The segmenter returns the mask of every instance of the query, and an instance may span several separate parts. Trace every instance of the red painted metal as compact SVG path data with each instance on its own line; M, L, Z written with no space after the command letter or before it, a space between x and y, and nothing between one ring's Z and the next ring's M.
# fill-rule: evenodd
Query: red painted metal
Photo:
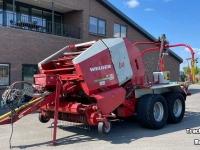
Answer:
M127 117L133 115L136 110L136 106L139 100L135 95L135 90L138 89L150 88L152 85L161 83L158 76L158 83L154 83L154 76L152 79L145 74L145 68L142 57L146 52L158 50L162 51L165 49L180 46L184 46L188 47L192 54L193 59L194 57L194 51L187 45L183 44L171 45L166 41L145 42L138 42L133 44L125 38L119 44L123 45L124 53L127 51L127 55L130 62L130 69L132 69L132 73L130 79L125 75L121 77L116 72L116 70L121 68L126 67L124 62L120 62L120 56L112 57L110 48L106 45L104 45L105 49L98 45L96 46L102 50L97 53L94 53L92 48L98 40L88 43L76 45L70 45L66 51L71 52L66 54L53 55L53 57L39 66L40 74L34 75L35 81L39 89L52 92L52 94L44 98L32 106L16 114L13 119L14 122L26 115L39 108L38 112L42 113L43 115L54 119L53 123L54 127L52 145L56 145L56 136L58 119L68 121L82 123L97 126L99 122L104 122L107 128L109 125L107 118L112 119L118 117ZM139 49L135 46L144 44L156 46L145 49L141 54ZM164 61L163 56L160 56L159 62L161 71L164 71ZM10 117L8 117L1 121L0 120L0 125L3 124L10 123ZM82 55L86 55L74 64L73 60ZM121 84L119 84L120 78L124 78L125 81ZM86 49L91 48L89 53ZM103 41L102 44L106 44ZM115 47L116 50L119 47ZM79 52L74 54L73 52ZM81 52L81 55L77 54Z
M58 109L59 105L60 97L61 84L59 76L57 76L56 92L55 101L54 117L54 123L53 121L54 126L53 139L52 144L55 145L56 145L56 137L57 131L58 117Z
M25 116L36 110L41 107L47 104L51 103L55 101L55 98L56 92L53 92L52 94L44 98L36 103L30 107L27 107L29 108L23 110L19 112L13 116L13 123ZM8 117L6 118L1 121L0 120L0 125L6 124L10 124L10 117Z
M195 55L194 51L189 45L185 44L172 44L174 45L169 45L164 48L168 48L177 47L183 46L186 47L190 50L192 57L193 61L194 59L194 53Z
M84 81L86 82L81 82L81 84L82 88L87 95L98 93L98 89L100 88L113 86L118 87L119 82L118 81L112 61L110 54L108 49L107 49L103 51L75 65L75 68L77 72L77 74L84 76ZM106 75L111 75L109 74L113 74L113 80L106 79ZM106 68L107 69L102 69L102 68Z
M183 46L188 48L190 51L192 56L192 60L194 60L194 53L195 55L194 51L189 45L185 44L174 44L172 45L168 45L164 46L164 49L167 49L177 47ZM150 51L155 51L160 50L160 47L154 47L152 48L148 48L142 51L141 56L142 56L146 53ZM164 59L161 59L160 62L160 67L163 72L164 70Z
M150 45L154 45L156 43L154 42L137 42L133 44L135 46L140 45L144 45L145 43L145 45L149 44Z
M147 52L151 51L155 51L159 50L159 47L155 47L151 48L148 48L142 51L141 56L142 56Z
M119 106L117 109L117 115L120 117L127 117L133 115L133 110L132 112L129 108L128 110L125 106Z
M126 91L122 88L114 88L116 89L112 89L108 91L96 94L93 95L97 101L97 105L99 109L100 110L102 115L106 115L111 113L114 110L121 104L123 103L125 97Z
M80 114L82 113L82 109L86 107L80 103L73 102L69 102L61 101L59 105L58 110L59 112L63 112L73 114ZM51 111L54 111L55 107L55 103L51 103L53 104L49 104L48 106L43 106L42 108L43 110L47 109Z
M109 128L109 124L106 117L101 117L103 118L97 118L95 119L99 122L104 122L105 126L108 128Z
M134 73L132 78L131 81L133 85L139 85L137 84L141 85L144 83L139 79L138 81L138 78L144 77L145 73L145 69L141 55L140 50L134 45L129 41L126 39L124 39L125 43L129 58L132 69Z
M74 70L74 68L58 68L60 69L48 70L43 70L43 73L46 74L55 72L64 71Z
M34 75L36 85L37 84L39 84L44 86L44 87L48 85L49 86L55 86L57 82L57 75L53 75L43 74L36 74L38 75Z

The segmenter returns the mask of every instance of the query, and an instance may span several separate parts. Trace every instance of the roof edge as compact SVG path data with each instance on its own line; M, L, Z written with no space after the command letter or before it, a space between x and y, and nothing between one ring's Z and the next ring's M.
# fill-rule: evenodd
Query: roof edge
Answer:
M178 61L181 63L183 62L183 59L170 49L168 49L169 54L173 57Z
M112 4L109 2L107 1L109 0L97 0L98 2L107 8L112 12L118 16L119 18L128 23L128 24L134 28L143 35L147 38L152 41L153 41L157 38L154 37L140 26L135 22L127 16Z
M157 39L150 34L150 33L145 30L135 22L127 16L113 5L109 2L106 0L96 0L105 7L109 9L109 10L115 14L121 19L127 23L135 29L144 36L151 41L155 41ZM183 59L180 57L175 53L171 50L169 48L169 51L168 51L171 55L173 57L178 61L181 63L183 62Z

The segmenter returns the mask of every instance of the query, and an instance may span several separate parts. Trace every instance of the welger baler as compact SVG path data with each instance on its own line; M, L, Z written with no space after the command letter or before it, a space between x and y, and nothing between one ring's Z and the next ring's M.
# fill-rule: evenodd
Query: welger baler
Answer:
M40 73L34 76L35 80L34 84L22 82L24 84L28 84L34 88L35 93L31 93L27 90L19 90L13 87L19 82L13 84L4 92L3 97L4 103L9 106L23 101L23 96L28 95L34 97L29 103L15 110L15 114L11 113L0 117L0 124L5 124L10 123L10 118L14 122L38 108L39 116L39 120L43 123L49 122L50 118L54 118L54 135L53 144L55 144L56 138L56 134L57 120L63 120L72 122L88 124L89 125L98 126L98 131L102 134L107 134L111 131L111 119L128 117L136 113L139 120L142 126L155 129L160 129L166 124L167 120L172 123L179 123L183 118L185 110L185 101L188 94L185 89L176 83L170 83L170 76L168 71L164 71L164 54L168 48L179 46L187 46L190 50L194 59L194 53L190 46L184 44L172 45L163 36L154 42L140 42L133 44L125 38L119 38L103 39L80 44L67 46L39 63L38 65ZM145 71L144 63L142 57L145 53L154 50L159 50L159 61L157 71L148 76ZM140 44L145 44L152 46L142 52L135 46Z

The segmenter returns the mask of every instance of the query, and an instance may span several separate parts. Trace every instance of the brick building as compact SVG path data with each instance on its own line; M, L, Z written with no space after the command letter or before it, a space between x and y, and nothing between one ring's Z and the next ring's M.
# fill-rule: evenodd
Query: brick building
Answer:
M0 0L0 95L6 87L15 81L22 80L33 82L33 74L37 73L37 63L58 50L69 44L75 44L102 38L117 37L127 37L131 42L144 41L153 41L156 39L126 16L106 0ZM179 77L179 66L182 61L182 59L171 51L165 59L165 69L170 71L171 75L171 80L177 81ZM146 66L149 73L156 70L158 59L158 52L152 52L144 57L144 61L148 62ZM140 47L141 51L146 47Z

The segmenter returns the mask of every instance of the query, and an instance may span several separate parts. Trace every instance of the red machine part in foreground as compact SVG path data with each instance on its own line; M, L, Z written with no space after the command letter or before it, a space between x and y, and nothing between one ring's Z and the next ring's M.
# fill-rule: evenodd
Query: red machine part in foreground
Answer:
M156 79L154 75L153 77L148 77L145 73L145 69L142 58L145 52L160 49L159 62L158 72L164 75L164 61L163 55L164 49L181 45L169 45L169 44L164 37L155 42L141 42L133 44L125 38L118 38L106 39L68 46L62 49L39 63L40 74L35 75L35 83L34 87L41 92L47 91L52 93L33 104L32 104L27 108L19 111L13 117L13 123L31 112L37 109L40 114L40 121L44 123L49 121L50 118L54 118L54 126L53 145L56 145L56 136L57 120L61 120L87 124L97 126L100 133L107 134L110 132L111 126L110 119L118 117L127 117L133 115L136 111L136 106L139 104L141 97L151 94L152 91L158 94L162 93L160 91L168 92L171 90L181 93L182 97L186 97L187 93L177 85L170 85L167 79L161 78L159 74ZM135 46L139 44L153 44L157 47L147 49L141 54L139 49ZM8 116L3 119L0 118L0 125L10 123L10 116ZM164 120L161 126L156 126L153 128L161 128L166 123ZM159 108L163 100L157 104L155 103L156 108Z

